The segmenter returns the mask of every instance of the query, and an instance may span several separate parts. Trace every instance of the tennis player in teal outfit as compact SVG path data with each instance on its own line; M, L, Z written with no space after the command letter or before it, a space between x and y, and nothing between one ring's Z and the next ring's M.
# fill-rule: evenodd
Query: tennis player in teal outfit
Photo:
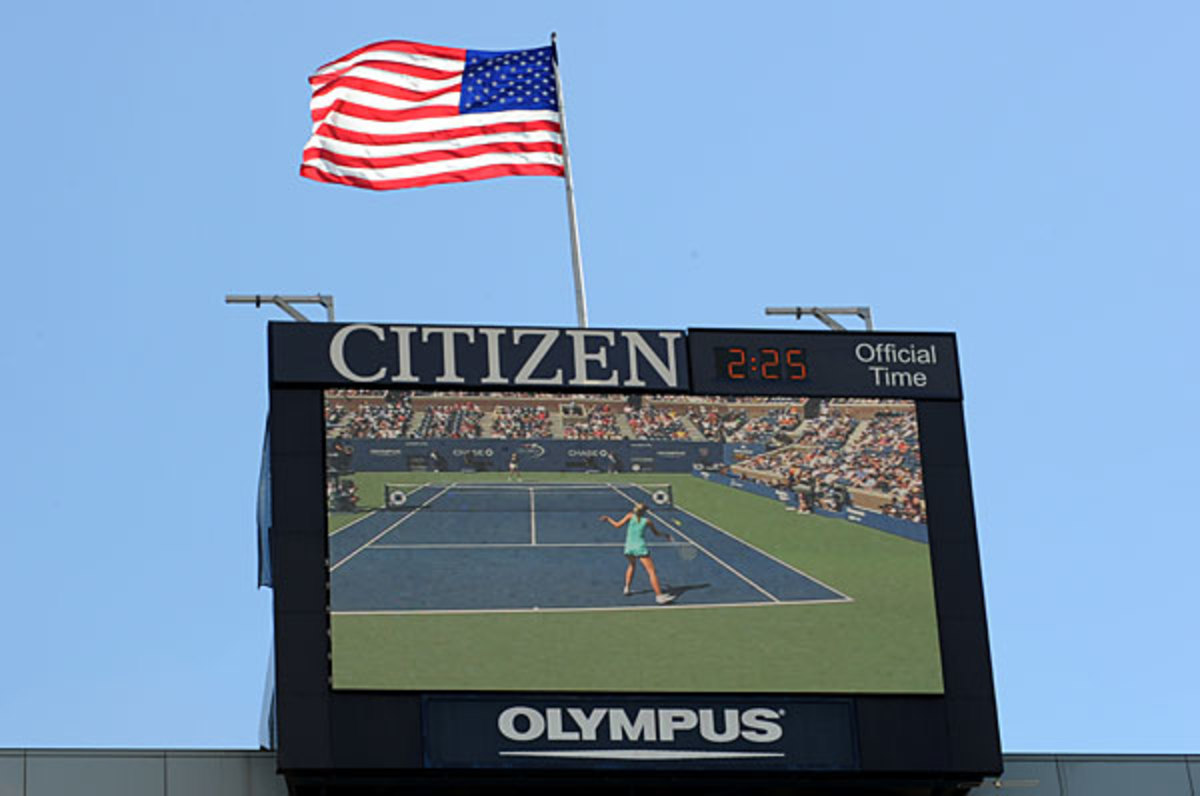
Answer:
M646 516L646 505L637 502L631 511L618 521L607 515L600 516L600 520L607 522L615 528L625 526L627 530L624 551L628 563L625 574L624 594L630 597L632 581L635 570L635 562L640 561L647 573L656 596L656 602L660 604L671 603L677 595L664 592L660 585L654 564L645 541L645 532L647 528L656 535L671 542L671 535L660 532Z

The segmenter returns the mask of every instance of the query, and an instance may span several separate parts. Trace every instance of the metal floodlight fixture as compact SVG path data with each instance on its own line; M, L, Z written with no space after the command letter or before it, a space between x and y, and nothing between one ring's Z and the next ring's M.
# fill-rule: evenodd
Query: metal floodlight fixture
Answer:
M311 320L292 305L297 304L319 304L325 308L327 321L332 323L335 319L333 296L320 294L307 295L227 294L225 298L225 304L253 304L257 307L261 307L265 303L277 306L298 322L307 322Z
M871 308L866 306L848 307L798 307L768 307L764 310L766 315L789 315L799 319L806 315L810 315L817 318L829 328L836 331L846 331L845 327L832 316L839 315L851 315L859 317L864 323L866 331L874 331Z

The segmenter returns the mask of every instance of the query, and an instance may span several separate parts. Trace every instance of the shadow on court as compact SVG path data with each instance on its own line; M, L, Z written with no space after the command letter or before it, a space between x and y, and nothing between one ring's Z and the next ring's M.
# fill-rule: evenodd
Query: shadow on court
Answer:
M680 598L687 593L693 591L711 588L711 583L698 583L696 584L683 584L685 585L670 584L664 587L664 591L675 595Z

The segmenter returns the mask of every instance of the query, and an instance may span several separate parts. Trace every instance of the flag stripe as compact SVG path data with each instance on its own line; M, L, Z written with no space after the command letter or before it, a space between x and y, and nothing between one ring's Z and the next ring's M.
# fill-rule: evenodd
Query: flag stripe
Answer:
M425 133L477 126L483 124L500 124L510 122L552 122L557 126L559 122L559 113L551 111L513 111L489 114L457 115L426 113L422 119L415 113L398 120L380 119L369 119L343 113L340 107L323 118L323 124L339 129L381 136L402 135L410 133Z
M313 136L306 147L306 158L309 149L319 148L327 152L358 158L393 158L431 151L472 148L492 144L497 145L520 144L534 145L549 144L557 146L556 151L561 151L562 137L558 132L543 130L469 135L458 138L385 145L369 145L318 136Z
M340 76L316 83L313 93L314 98L328 92L337 84L349 84L350 81L361 82L369 89L378 87L385 94L389 91L389 87L415 92L428 92L452 86L461 86L461 76L456 73L436 73L437 76L429 75L416 75L405 72L396 72L371 66L357 66Z
M446 117L460 118L457 105L441 103L428 103L403 109L384 111L365 106L347 102L339 102L330 107L313 109L312 114L314 125L322 123L338 126L347 126L353 129L363 124L371 123L404 125L413 120Z
M395 135L379 135L321 124L317 125L314 131L314 136L327 141L331 140L380 146L384 146L431 141L438 141L478 135L534 131L561 131L558 122L542 121L530 122L516 122L426 131Z
M313 98L310 106L314 112L327 108L340 100L381 111L400 110L427 105L436 104L448 105L458 108L461 94L459 83L435 91L423 92L413 92L389 86L369 86L360 81L339 81L331 86L329 91Z
M396 41L368 45L318 69L309 80L313 88L311 107L313 133L303 153L301 175L311 179L380 190L484 179L510 175L564 176L563 143L549 48L491 53Z
M447 69L437 69L411 64L388 61L369 60L361 62L338 72L333 72L321 75L313 75L308 78L309 83L316 88L336 80L343 74L356 74L361 70L370 70L376 73L386 73L391 75L406 76L431 80L438 80L456 78L461 72L461 68Z
M365 46L318 68L314 74L322 75L343 70L357 63L370 60L391 61L443 69L461 71L462 65L466 57L466 49L436 46L404 41L386 41Z
M414 178L461 170L492 166L523 165L541 165L562 167L562 157L560 153L544 152L520 153L499 152L475 155L468 158L436 161L380 168L342 166L319 156L305 159L304 165L318 167L335 174L377 181L383 181Z
M450 149L428 150L407 155L391 157L358 157L331 152L319 147L306 149L304 153L304 162L322 161L340 166L370 170L380 172L397 167L459 159L463 160L489 154L508 153L534 153L543 152L561 155L562 149L561 144L547 143L525 143L511 142L488 144Z
M337 174L306 165L301 166L301 175L317 181L347 185L376 190L388 190L419 187L441 184L481 180L509 176L563 176L563 168L538 164L523 165L490 166L431 175L423 177L389 180L370 180L348 175Z

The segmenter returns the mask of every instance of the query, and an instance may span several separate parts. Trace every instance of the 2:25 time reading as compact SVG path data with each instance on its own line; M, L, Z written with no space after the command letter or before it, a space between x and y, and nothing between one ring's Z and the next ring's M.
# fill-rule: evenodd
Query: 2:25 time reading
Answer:
M719 347L714 350L717 377L721 379L738 380L804 380L808 376L804 348L781 348L765 347L755 349L736 347Z

